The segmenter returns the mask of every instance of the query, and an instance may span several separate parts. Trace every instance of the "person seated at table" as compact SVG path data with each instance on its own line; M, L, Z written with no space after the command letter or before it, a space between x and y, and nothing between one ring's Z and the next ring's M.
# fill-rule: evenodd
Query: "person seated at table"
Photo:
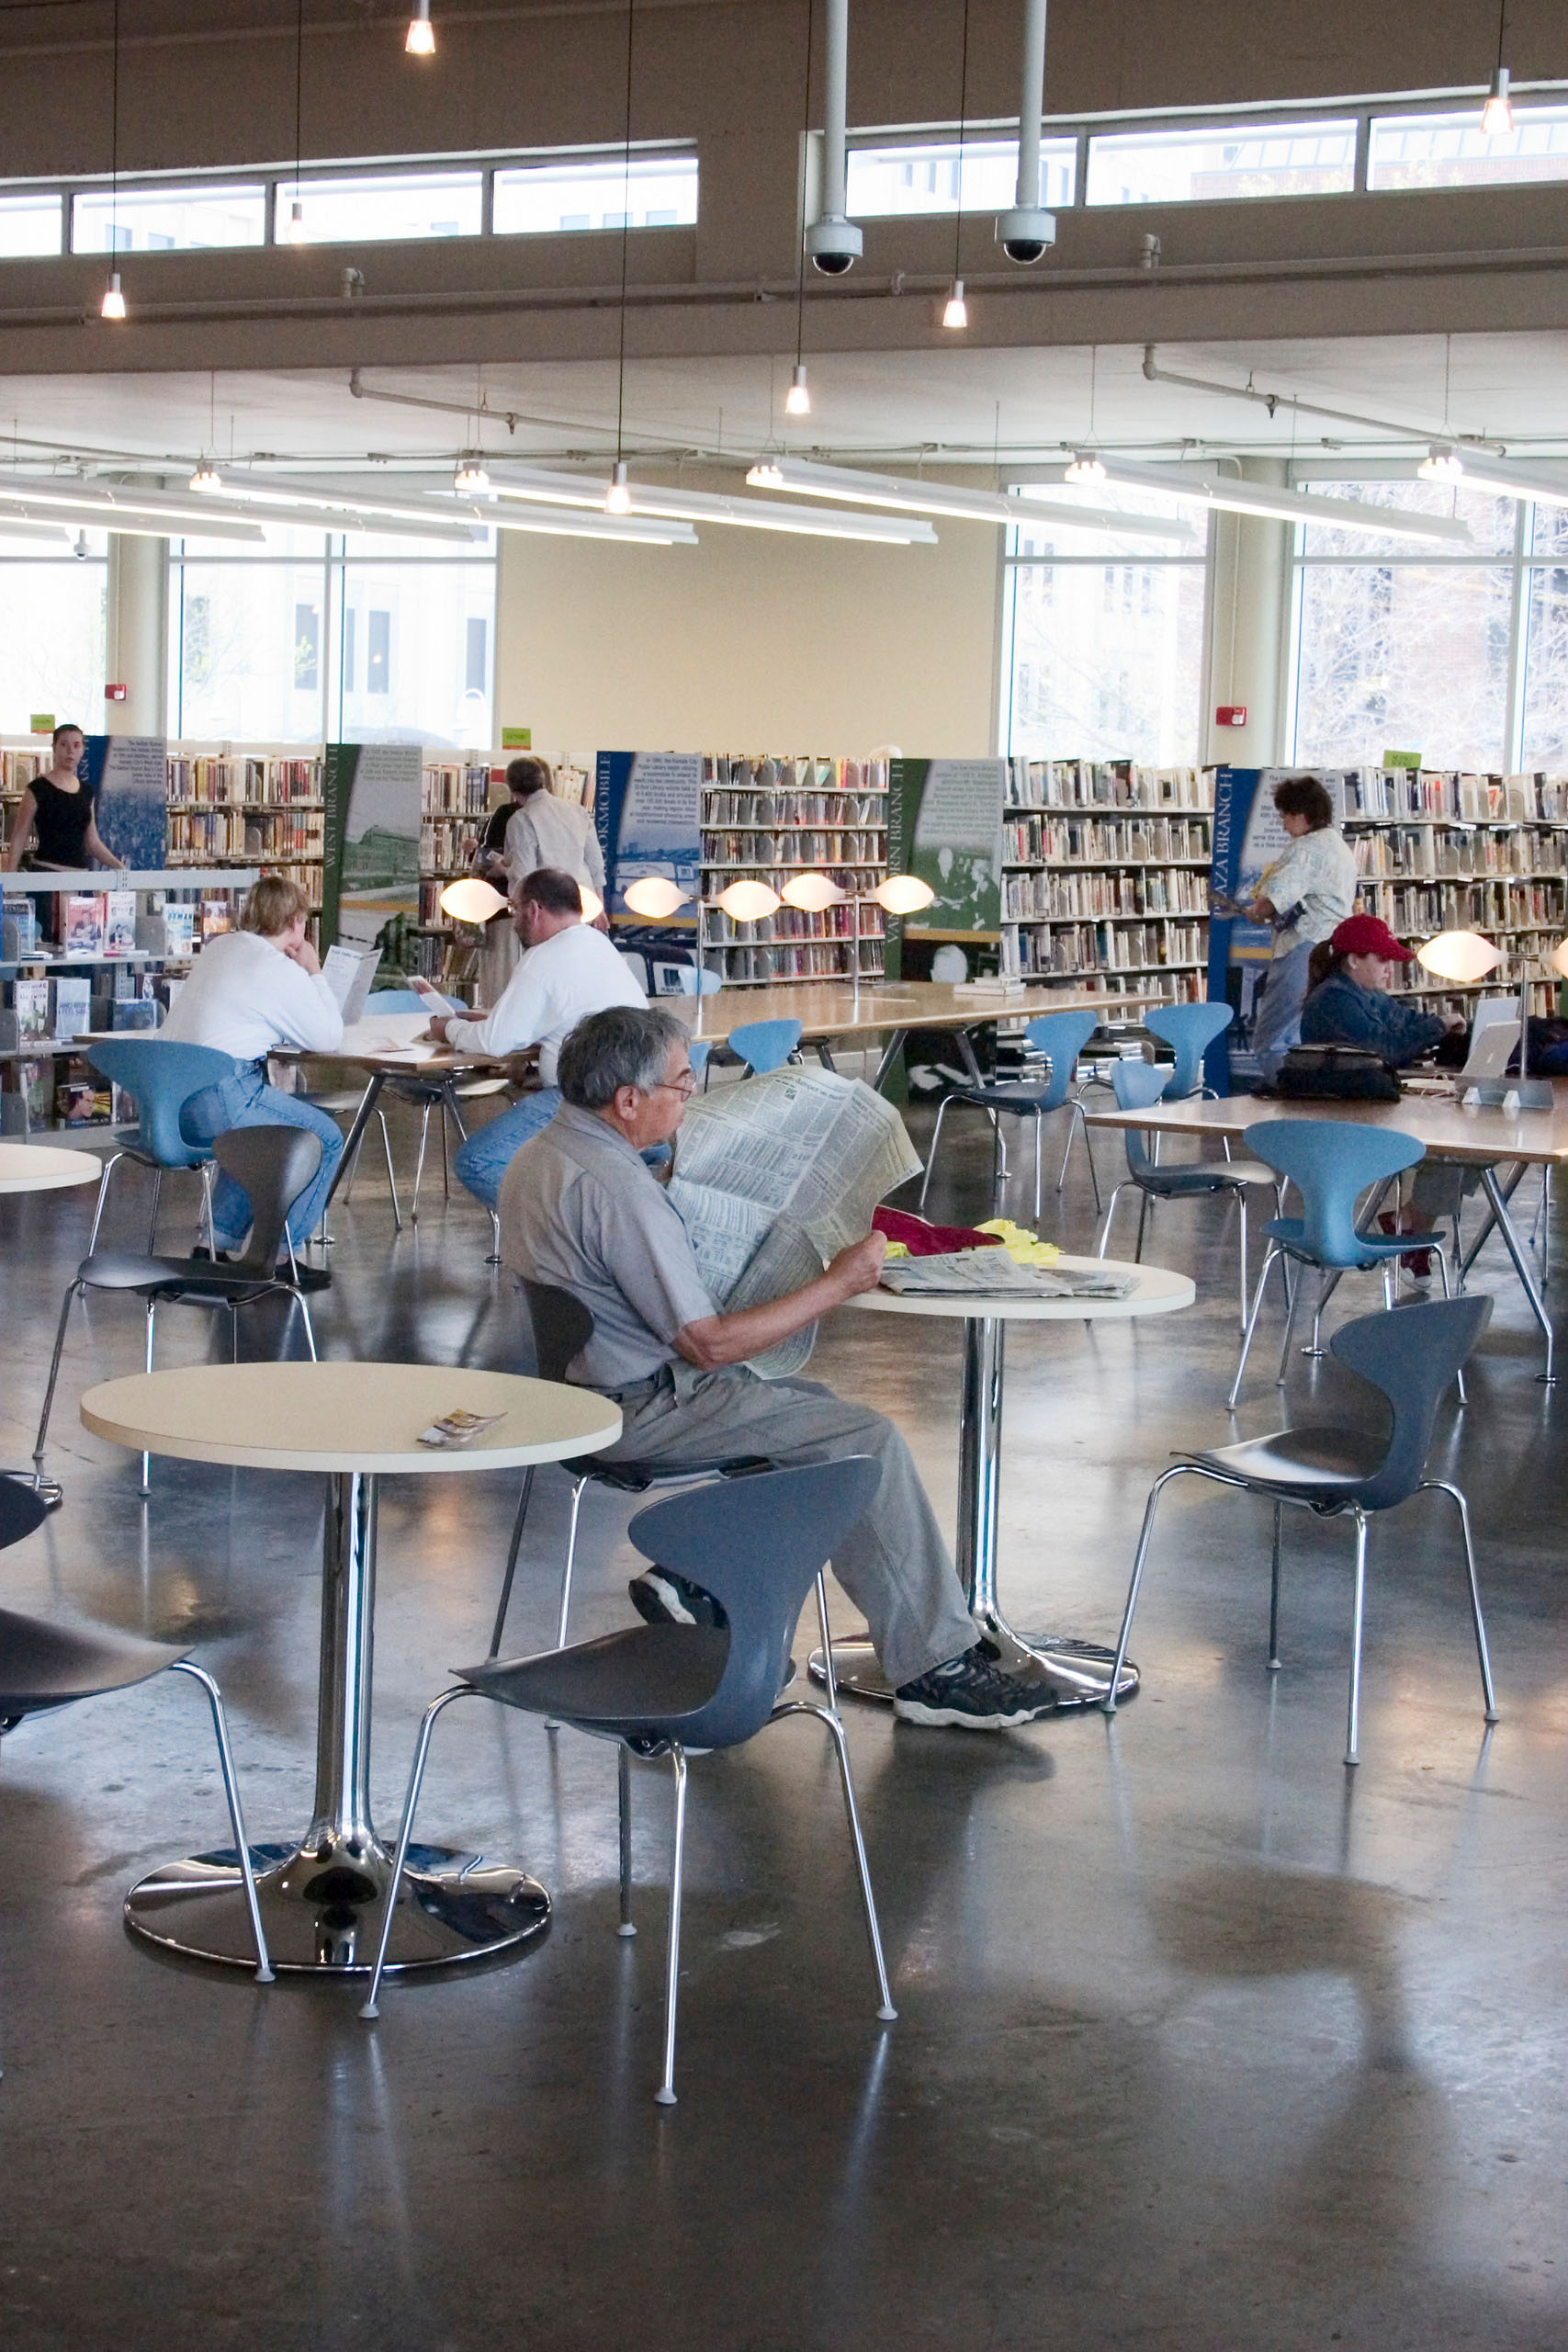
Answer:
M552 1119L562 1097L557 1085L557 1057L561 1042L584 1015L616 1004L643 1007L645 993L607 935L585 924L578 881L562 870L546 866L530 871L513 893L513 921L525 952L493 1011L469 1020L454 1015L433 1015L430 1033L458 1050L504 1057L538 1048L537 1090L511 1110L472 1134L457 1153L454 1167L462 1183L491 1210L495 1208L502 1178L518 1148Z
M267 1055L284 1046L331 1054L343 1041L343 1018L306 932L309 902L301 887L281 876L264 876L246 895L238 927L202 946L160 1033L164 1039L214 1047L243 1065L235 1076L194 1096L182 1110L181 1130L191 1142L205 1143L236 1127L281 1124L309 1130L321 1138L322 1155L316 1177L289 1211L288 1236L298 1250L319 1223L343 1149L343 1136L334 1120L309 1102L267 1082ZM213 1246L221 1257L242 1250L251 1221L250 1203L240 1186L220 1170L212 1195ZM332 1278L322 1270L299 1266L297 1279L301 1288L324 1289ZM278 1271L291 1274L286 1260Z
M880 1463L883 1480L872 1509L833 1555L836 1577L864 1614L899 1717L917 1723L995 1731L1050 1713L1055 1701L1043 1680L1007 1674L980 1644L951 1558L903 1437L886 1419L807 1379L762 1380L746 1362L797 1333L833 1306L877 1284L886 1244L877 1233L840 1251L820 1276L775 1301L727 1314L706 1290L682 1219L640 1154L675 1137L694 1086L686 1028L667 1010L613 1008L581 1021L561 1046L557 1071L564 1102L548 1125L517 1151L501 1188L502 1259L517 1275L569 1292L594 1316L593 1334L567 1375L619 1401L623 1433L603 1458L668 1468L754 1455L781 1466L865 1454ZM633 1603L649 1622L716 1622L709 1597L671 1572L656 1569L632 1580Z

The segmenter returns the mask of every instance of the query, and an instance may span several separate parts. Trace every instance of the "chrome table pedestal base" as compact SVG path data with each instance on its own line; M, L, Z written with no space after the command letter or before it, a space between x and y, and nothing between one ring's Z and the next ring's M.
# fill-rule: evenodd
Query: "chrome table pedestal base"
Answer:
M251 1848L258 1900L275 1967L281 1971L367 1974L374 1962L385 1896L392 1877L393 1852L375 1833L368 1795L378 1481L371 1475L331 1474L323 1535L322 1611L314 1818L299 1840ZM397 1894L388 1965L397 1970L442 1966L513 1948L538 1936L548 1924L549 1900L544 1889L517 1869L486 1863L480 1855L415 1846ZM142 1880L126 1898L125 1919L132 1931L166 1949L209 1961L254 1966L254 1951L236 1855L220 1850L167 1864Z
M1061 1634L1022 1635L1010 1626L999 1608L997 1587L1005 1323L1001 1317L965 1317L964 1354L956 1565L979 1635L997 1650L1005 1670L1049 1683L1060 1709L1098 1705L1109 1693L1116 1651ZM834 1642L831 1662L839 1687L864 1699L890 1702L894 1693L883 1677L869 1639ZM1138 1668L1125 1660L1115 1694L1120 1702L1139 1688ZM810 1673L819 1683L826 1680L825 1662L819 1649L809 1659Z

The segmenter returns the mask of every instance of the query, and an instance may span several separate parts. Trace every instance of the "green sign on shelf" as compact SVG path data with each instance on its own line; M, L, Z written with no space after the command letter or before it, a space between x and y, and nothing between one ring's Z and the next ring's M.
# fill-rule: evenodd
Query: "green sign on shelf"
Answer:
M532 746L532 736L531 728L513 728L502 727L501 733L502 748L509 750L528 751Z
M29 719L29 731L35 734L52 735L56 722L54 713L32 713Z
M1422 756L1419 752L1387 750L1383 752L1382 763L1384 769L1404 769L1419 771L1422 765Z

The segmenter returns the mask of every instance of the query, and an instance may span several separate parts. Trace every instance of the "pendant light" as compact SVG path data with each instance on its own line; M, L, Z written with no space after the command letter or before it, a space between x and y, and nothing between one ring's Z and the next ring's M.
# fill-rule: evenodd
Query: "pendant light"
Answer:
M1465 472L1465 463L1458 450L1449 445L1437 444L1431 447L1427 456L1417 467L1418 477L1423 480L1451 482L1461 479Z
M797 254L796 325L796 356L790 385L785 394L784 410L788 417L803 417L811 413L811 401L803 354L804 332L804 298L806 251L804 221L802 218ZM816 0L808 0L803 99L803 137L809 140L811 75ZM805 204L805 176L801 183L801 202Z
M604 504L607 512L614 514L626 514L631 512L632 501L628 480L628 467L624 459L617 458L613 469L611 482L606 492Z
M453 490L460 495L479 495L490 490L490 477L483 462L482 452L474 450L463 453L458 459L453 480Z
M1106 481L1106 469L1102 460L1092 450L1079 450L1064 470L1064 481L1077 485L1100 484Z
M953 271L950 288L941 316L942 328L948 331L964 331L969 324L963 279L960 271L963 223L963 176L966 135L967 77L969 25L969 0L964 0L962 23L958 157L956 169Z
M119 0L114 0L112 29L111 115L111 212L109 234L110 251L118 250L118 139L119 54ZM118 270L111 270L100 307L100 317L110 322L123 322L128 314Z
M623 159L623 205L618 342L616 450L611 481L604 498L605 512L616 515L628 514L632 504L624 450L624 411L627 288L631 198L629 164L630 159L635 23L635 0L628 0L627 11Z
M429 11L429 0L415 0L414 12L409 23L405 39L405 50L408 53L423 57L434 55L436 46Z
M803 362L797 361L793 370L792 380L785 396L784 407L786 414L793 416L805 416L811 413L811 402L807 376L807 369Z
M296 175L288 220L278 233L282 242L299 245L307 241L300 186L301 163L303 0L297 0L295 122L296 135Z
M1509 85L1509 70L1503 61L1506 17L1506 0L1500 0L1497 60L1481 117L1481 129L1483 136L1490 138L1510 136L1515 129Z

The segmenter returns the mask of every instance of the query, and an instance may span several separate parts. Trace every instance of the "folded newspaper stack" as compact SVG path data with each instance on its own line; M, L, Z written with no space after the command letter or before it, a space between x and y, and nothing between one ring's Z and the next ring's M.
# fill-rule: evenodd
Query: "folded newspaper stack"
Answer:
M1049 1298L1126 1298L1136 1289L1139 1277L1084 1267L1040 1267L1018 1263L1005 1250L987 1249L897 1260L884 1265L880 1286L897 1295L960 1295Z

